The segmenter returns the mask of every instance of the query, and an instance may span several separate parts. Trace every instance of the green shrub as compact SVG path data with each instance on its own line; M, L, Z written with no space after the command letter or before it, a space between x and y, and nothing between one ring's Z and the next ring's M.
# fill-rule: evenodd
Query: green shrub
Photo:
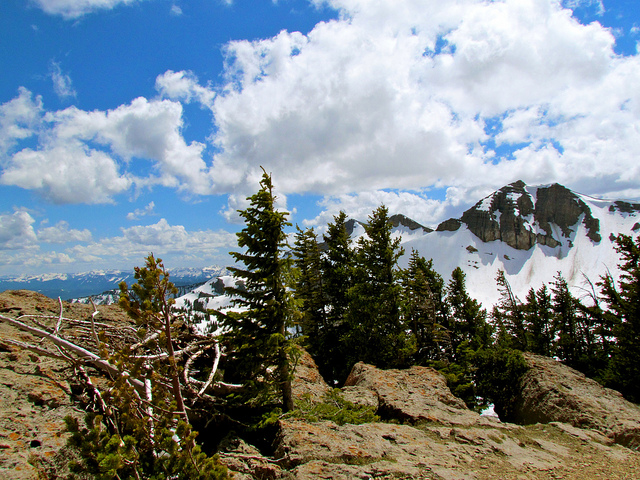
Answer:
M296 409L286 416L286 417L312 422L317 422L323 420L331 421L339 425L350 424L359 424L375 422L380 419L375 413L375 408L368 406L356 405L346 400L342 397L339 389L333 389L327 394L322 403L313 403L308 395L301 400L298 400Z
M520 391L522 378L529 368L520 350L501 347L479 350L476 355L476 364L475 381L478 395L491 401L494 405L495 411L502 421L513 421L514 406Z

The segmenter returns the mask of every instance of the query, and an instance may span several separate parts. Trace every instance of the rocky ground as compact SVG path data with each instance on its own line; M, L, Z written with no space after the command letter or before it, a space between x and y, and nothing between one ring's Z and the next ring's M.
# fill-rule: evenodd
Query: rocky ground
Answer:
M352 403L374 407L381 421L359 425L340 425L327 421L309 423L291 418L281 420L269 457L239 439L231 439L221 457L238 479L563 479L640 479L640 408L578 373L550 359L529 355L526 359L531 368L523 382L518 414L526 426L502 423L495 418L483 417L465 408L464 403L451 394L442 376L430 368L416 367L406 370L381 370L366 364L357 364L340 395ZM73 454L64 448L63 417L68 414L82 416L82 411L69 399L74 386L65 377L65 364L27 352L10 344L7 340L34 340L0 321L0 479L38 479L38 468L57 468ZM59 313L58 302L31 292L13 291L0 294L0 314L12 317L28 314L50 315L54 323ZM304 355L297 370L294 386L296 398L321 403L330 390L318 373L311 358ZM86 319L91 315L92 307L83 305L64 305L65 317ZM126 318L117 307L100 307L100 318L105 321L126 322Z
M73 384L68 381L68 368L65 363L29 352L12 345L9 340L37 343L37 339L20 331L0 320L0 478L10 480L32 479L37 478L38 470L34 465L39 465L43 468L63 463L72 454L65 449L66 439L63 418L69 414L83 418L83 412L71 401ZM60 314L60 305L58 301L30 291L8 291L0 294L0 315L16 318L22 315L33 315L44 316L43 324L55 325ZM69 304L65 302L63 312L64 317L86 320L92 316L93 308L87 305ZM96 321L125 322L130 321L119 307L102 307Z

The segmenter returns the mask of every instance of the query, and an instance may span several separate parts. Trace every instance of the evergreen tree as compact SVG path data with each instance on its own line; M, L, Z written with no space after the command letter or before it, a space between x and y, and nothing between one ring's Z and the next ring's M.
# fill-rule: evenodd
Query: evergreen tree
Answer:
M499 270L496 279L501 296L499 303L494 306L492 317L498 329L498 342L506 348L513 348L524 352L527 348L527 339L524 315L524 309L522 304L514 294L503 270Z
M437 326L436 333L436 340L438 344L439 357L444 355L446 350L451 348L451 340L446 327L450 314L450 308L446 298L446 286L443 277L433 269L433 259L429 259L428 261L420 263L420 267L423 272L431 290L435 313L435 321Z
M491 332L486 320L486 312L478 301L468 296L465 275L461 268L457 267L451 274L451 278L446 290L447 294L447 303L449 307L449 319L448 326L450 333L453 359L456 358L458 348L464 343L474 350L486 345L490 342Z
M555 349L555 355L562 361L566 363L571 367L578 368L582 351L582 340L579 334L579 324L577 301L569 290L567 282L559 272L554 279L552 290L553 295L552 302L552 306L554 313L554 330L558 336Z
M347 343L350 347L351 365L359 360L384 368L401 365L406 359L406 336L400 317L399 305L400 301L400 287L396 280L398 259L403 253L400 247L400 239L392 239L387 207L381 206L373 212L365 226L366 235L358 241L357 260L353 286L350 291L349 336Z
M342 211L334 218L334 222L328 224L327 232L323 237L325 244L324 253L322 257L323 284L327 302L327 309L328 323L335 326L343 323L349 306L349 291L352 285L353 270L355 263L355 256L346 224L346 214Z
M617 318L618 322L613 331L616 339L616 345L613 351L608 381L610 387L620 390L628 399L640 404L640 337L640 236L636 237L635 242L631 236L621 234L616 239L616 249L621 257L620 269L621 274L617 287L611 275L603 277L600 283L602 294L610 312Z
M287 329L291 316L291 302L284 282L290 262L282 256L282 250L286 245L285 227L291 225L286 221L288 213L276 210L271 176L264 169L259 192L248 198L250 206L238 212L245 221L245 227L237 234L239 247L244 248L243 252L230 252L236 261L244 265L244 269L237 267L230 268L233 274L244 283L244 288L228 287L225 291L233 296L235 305L241 307L243 311L220 316L226 328L227 353L226 372L233 380L244 383L247 387L245 399L255 398L263 402L270 401L274 390L280 392L283 410L288 411L294 407L291 389L291 341L288 337Z
M323 377L330 383L336 384L345 380L350 370L349 359L353 356L348 347L349 330L347 322L350 301L349 292L353 283L353 274L355 262L355 253L351 244L351 239L347 229L347 218L345 213L341 211L338 215L334 217L334 222L328 224L327 233L323 235L324 243L324 249L321 259L323 293L326 300L325 308L326 316L326 328L322 338L324 343L322 347L324 354L319 358L318 365Z
M434 362L433 365L445 375L449 387L454 394L465 401L469 408L478 408L485 405L478 398L474 381L475 365L475 358L479 350L491 343L491 328L486 321L486 312L477 301L469 296L466 290L466 284L465 273L459 268L455 268L446 289L446 299L449 315L447 325L451 342L448 357L445 362Z
M580 301L577 306L583 319L587 339L586 346L586 353L582 368L582 372L586 375L606 384L606 374L615 343L613 331L619 320L612 312L603 309L601 299L597 292L596 287L589 279L585 277L588 288L586 292L587 302Z
M527 333L527 350L537 354L548 356L552 356L553 338L553 312L551 302L551 296L546 285L542 285L536 292L532 287L528 292L524 308L525 322Z
M326 298L323 291L320 248L315 234L312 228L303 231L298 226L293 251L297 271L295 281L295 296L300 304L302 334L306 337L307 350L315 358L317 363L323 364L327 362L325 346L328 342L325 337L327 333L327 323L325 310Z
M404 323L413 336L414 345L411 364L425 365L430 361L440 358L440 346L443 336L449 337L443 326L437 323L436 314L436 303L427 277L428 269L426 260L417 253L416 249L412 251L407 269L401 271L402 301L402 314Z

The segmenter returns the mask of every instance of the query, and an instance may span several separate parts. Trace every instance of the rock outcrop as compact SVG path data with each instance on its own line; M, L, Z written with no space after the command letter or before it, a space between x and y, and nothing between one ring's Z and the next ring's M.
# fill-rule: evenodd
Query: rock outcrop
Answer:
M383 370L361 363L355 366L342 392L342 397L360 405L376 406L381 419L402 424L381 422L358 425L338 425L329 421L310 423L294 419L281 419L275 443L272 464L281 468L265 478L319 479L368 479L373 478L432 479L534 479L565 478L588 479L594 478L623 479L640 473L640 454L616 444L597 430L585 430L557 421L547 425L540 424L524 427L492 421L466 409L463 402L452 395L441 375L432 369L417 366L407 370Z
M585 226L588 238L597 243L601 241L599 222L592 214L588 206L575 194L568 189L558 184L528 190L524 182L518 181L504 187L485 198L463 213L460 219L450 219L443 222L437 227L437 231L456 231L463 223L475 235L484 242L499 240L516 249L530 250L536 243L554 248L569 240L580 222ZM634 211L635 205L616 201L616 207L622 212ZM557 237L559 232L563 238Z
M27 352L12 344L9 340L36 342L30 335L19 331L6 323L0 322L0 478L15 480L38 478L37 464L44 469L57 469L60 473L73 455L65 448L67 436L64 432L64 416L71 415L82 420L84 415L74 404L71 399L73 387L67 377L68 366L61 361ZM31 291L19 290L0 293L0 313L15 318L21 315L49 315L48 322L55 322L60 314L58 301ZM92 311L91 306L64 303L64 316L68 318L85 319L90 318ZM107 318L120 322L128 321L126 315L118 306L101 307L102 316L98 317L102 322Z
M405 370L382 370L362 362L355 365L345 383L345 388L353 387L373 393L377 399L377 412L381 417L414 424L422 422L432 422L444 425L472 425L489 421L478 414L468 409L463 401L453 395L447 386L445 377L434 369L427 367L414 366ZM362 395L367 398L366 394Z
M534 205L531 195L526 191L524 182L518 181L500 189L491 196L483 200L462 214L461 221L467 225L469 230L485 242L500 240L517 249L529 249L536 243L536 235L528 225L528 218L534 213Z
M566 423L578 428L594 430L603 434L614 442L635 449L640 448L640 406L625 400L619 392L604 387L595 381L587 378L581 373L550 358L526 353L525 359L529 367L521 382L521 394L516 403L514 417L517 422L524 424L558 422Z
M433 229L426 227L411 219L401 214L395 214L390 217L389 220L392 226L395 228L401 226L408 227L411 231L421 229L424 233L429 233L433 231Z
M329 392L330 388L320 374L317 365L309 353L300 348L292 383L292 390L295 401L305 400L314 403L320 403Z
M523 384L521 412L523 422L541 422L525 426L504 423L481 416L467 409L463 402L451 394L442 375L430 368L416 367L405 370L383 370L361 363L356 365L340 395L351 403L375 408L380 421L358 425L350 424L338 425L330 421L309 422L293 417L280 419L271 447L263 451L234 436L227 438L219 455L236 479L428 479L432 480L477 479L581 479L606 478L610 480L640 478L640 455L637 451L639 413L637 406L624 401L617 393L603 389L576 372L549 359L526 355L531 367ZM68 400L73 386L66 382L54 360L44 359L17 349L7 339L30 339L0 321L0 479L35 480L39 472L29 463L39 459L46 468L62 471L72 452L65 449L62 417L68 413L83 416ZM297 365L293 384L295 400L320 404L331 390L320 376L313 360L306 352L302 352ZM20 314L51 314L53 321L57 318L58 302L31 292L5 292L0 295L0 312L14 317ZM126 317L118 307L101 307L104 321L126 321ZM91 314L90 307L65 305L65 316L84 319Z

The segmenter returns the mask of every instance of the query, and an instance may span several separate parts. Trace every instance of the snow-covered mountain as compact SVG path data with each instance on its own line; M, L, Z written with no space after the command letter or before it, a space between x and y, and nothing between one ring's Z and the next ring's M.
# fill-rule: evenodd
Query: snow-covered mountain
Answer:
M603 200L576 193L558 184L539 186L527 186L520 180L504 187L482 199L458 218L448 219L433 229L421 225L404 215L392 215L393 235L401 238L405 253L400 262L401 267L407 267L412 248L428 259L433 259L434 268L447 280L454 269L459 266L465 272L469 294L489 309L500 299L495 279L499 269L503 270L515 294L523 301L530 287L537 289L544 283L550 284L558 272L562 273L576 295L581 296L586 292L588 278L594 283L608 271L617 278L619 258L612 242L618 233L634 235L640 233L640 203ZM196 304L201 309L228 309L231 299L221 294L223 286L234 283L233 277L223 277L209 282L182 298L188 304ZM363 222L351 218L347 223L347 229L354 241L365 234Z
M447 219L434 229L418 224L409 217L418 212L405 212L391 216L394 235L401 236L405 254L400 261L401 268L406 266L413 248L425 257L433 259L434 267L446 280L458 265L466 273L468 292L488 309L500 299L495 280L499 268L503 270L515 294L523 300L530 287L537 289L544 283L550 284L557 272L561 272L578 296L586 285L586 277L595 282L608 271L617 276L619 258L612 241L619 232L636 236L640 231L640 203L603 200L576 193L560 185L530 186L518 181L504 187L482 199L458 218ZM133 273L120 271L96 271L74 275L49 275L0 278L0 289L31 289L52 297L77 298L103 292L106 300L117 297L113 291L122 280L130 284L134 282ZM230 307L230 299L221 295L224 287L235 283L224 267L208 267L201 269L170 269L171 280L178 286L184 286L177 305L203 311ZM362 221L350 219L347 226L354 241L365 233Z
M75 299L99 294L103 291L105 296L109 295L111 290L116 290L120 282L125 281L129 285L135 282L133 269L126 271L96 271L74 274L54 274L11 276L0 277L0 291L11 289L26 289L36 291L53 298L60 297L64 299ZM178 268L168 269L171 281L178 286L191 286L204 283L208 280L228 273L225 267L215 266L200 268Z
M432 232L426 233L414 228L398 227L395 234L402 234L404 247L407 253L400 262L403 267L408 261L408 254L414 249L427 259L433 258L434 267L446 280L453 269L460 266L466 274L469 293L488 307L496 303L499 298L495 280L498 270L504 270L514 292L523 300L530 288L538 288L544 283L551 283L557 272L561 272L578 296L586 286L586 277L595 282L608 271L617 276L618 255L614 249L613 238L620 233L635 235L640 233L640 203L602 200L576 193L558 184L530 187L519 181L502 188L481 200L459 218L444 221Z
M191 319L198 327L201 333L215 333L219 327L215 317L208 312L212 310L221 311L240 311L241 307L234 307L230 296L224 294L225 287L229 287L242 288L242 283L234 277L229 275L224 275L209 280L200 286L194 289L190 292L176 299L175 308L181 310L188 312Z

